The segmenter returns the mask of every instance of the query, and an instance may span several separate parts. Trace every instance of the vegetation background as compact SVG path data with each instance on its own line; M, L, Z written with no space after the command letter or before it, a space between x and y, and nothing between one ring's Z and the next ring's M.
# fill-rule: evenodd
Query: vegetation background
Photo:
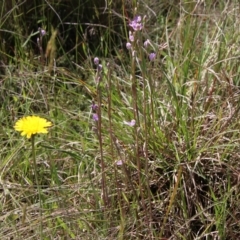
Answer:
M196 1L174 0L114 0L84 0L35 0L13 1L3 0L0 9L0 115L2 123L0 155L0 239L163 239L240 239L240 189L239 134L240 35L240 0L215 0ZM36 136L38 186L35 180L31 150L31 142L13 130L13 126L18 119L28 115L39 115L54 123L48 135ZM142 16L143 29L135 32L129 25L135 16ZM129 50L125 44L130 42L130 30L134 37ZM99 58L101 65L97 64L95 57ZM155 56L149 60L149 54Z

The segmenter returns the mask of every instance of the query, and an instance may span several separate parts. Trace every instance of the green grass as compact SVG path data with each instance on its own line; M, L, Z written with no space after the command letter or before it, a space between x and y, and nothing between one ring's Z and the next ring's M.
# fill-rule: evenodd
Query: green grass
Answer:
M240 31L239 4L237 0L199 3L184 1L180 3L173 1L141 1L128 4L123 1L101 1L97 4L89 0L84 3L73 1L69 5L64 1L35 1L17 6L17 2L4 2L0 9L0 59L1 87L0 92L1 108L0 115L2 122L0 153L0 239L176 239L240 239L239 192L239 83L240 79L239 59L240 55L239 42ZM35 135L37 175L36 181L30 140L22 137L12 128L18 119L30 115L38 115L54 123L47 135ZM135 38L130 51L125 46L129 39L129 20L136 14L145 16L143 29L134 33ZM47 33L41 40L42 53L37 43L38 27L46 28ZM97 55L103 70L98 72L93 60ZM157 53L154 61L149 61L148 55L153 52ZM148 38L152 44L143 48L143 43ZM126 125L133 119L137 121L134 126ZM98 106L98 110L91 109L93 102ZM93 114L98 114L98 121L93 121Z

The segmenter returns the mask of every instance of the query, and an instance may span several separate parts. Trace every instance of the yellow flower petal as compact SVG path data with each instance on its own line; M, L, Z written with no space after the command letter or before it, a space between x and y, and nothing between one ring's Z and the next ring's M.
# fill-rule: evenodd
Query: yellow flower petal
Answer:
M29 138L33 135L39 133L48 133L48 131L47 127L53 126L52 125L52 123L43 118L36 116L28 116L20 119L15 123L14 128L17 131L21 132L21 135L24 136L26 135L27 138Z

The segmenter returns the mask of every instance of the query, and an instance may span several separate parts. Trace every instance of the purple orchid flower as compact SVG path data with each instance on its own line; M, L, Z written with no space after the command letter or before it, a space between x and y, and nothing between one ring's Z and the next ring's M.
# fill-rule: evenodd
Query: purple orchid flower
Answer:
M154 61L156 57L156 53L150 53L149 55L149 59L150 61Z
M99 114L94 113L93 115L93 119L94 121L98 121L99 120L98 115Z
M137 31L142 30L143 27L142 20L141 16L137 15L139 16L135 16L131 22L130 20L129 26L133 28L134 31Z
M130 50L132 46L130 42L128 42L126 43L126 47L129 51Z
M97 57L94 58L94 63L95 65L99 65L99 58Z

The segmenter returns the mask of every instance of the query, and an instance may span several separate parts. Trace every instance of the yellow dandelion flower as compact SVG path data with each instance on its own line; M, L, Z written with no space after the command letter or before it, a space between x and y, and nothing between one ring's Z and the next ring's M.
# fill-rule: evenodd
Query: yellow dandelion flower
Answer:
M48 131L47 127L53 126L52 125L52 123L43 118L36 116L26 116L28 117L24 117L18 120L14 126L14 129L17 131L21 132L21 136L25 136L26 134L27 138L29 138L33 135L39 133L48 133Z

